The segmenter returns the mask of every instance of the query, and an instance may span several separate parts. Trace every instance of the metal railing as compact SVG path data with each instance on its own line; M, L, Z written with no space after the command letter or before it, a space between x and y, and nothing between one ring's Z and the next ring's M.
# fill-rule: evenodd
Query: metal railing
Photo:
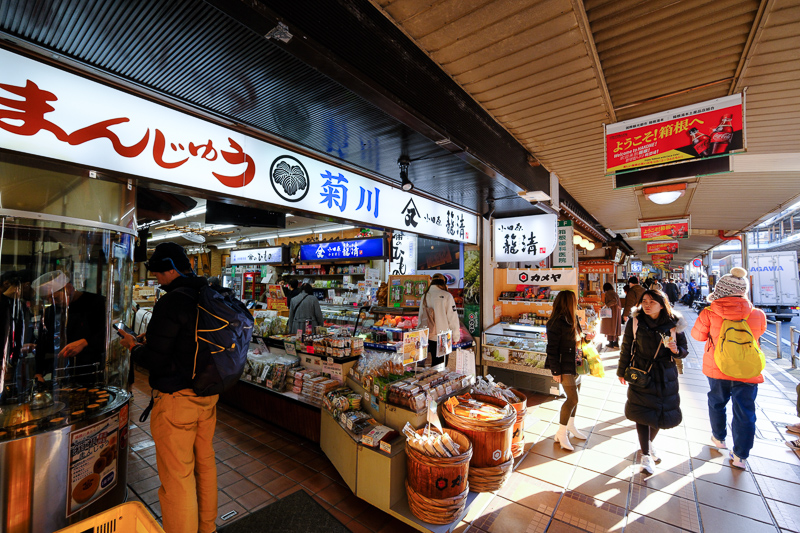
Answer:
M762 334L761 341L768 343L776 347L776 355L777 359L782 359L782 353L781 330L781 321L776 321L766 320L767 324L775 325L776 342L772 342L763 335Z

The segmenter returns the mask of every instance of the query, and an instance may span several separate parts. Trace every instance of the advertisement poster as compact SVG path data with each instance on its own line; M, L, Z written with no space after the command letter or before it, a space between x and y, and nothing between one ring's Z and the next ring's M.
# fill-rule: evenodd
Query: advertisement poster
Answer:
M649 222L639 222L641 240L645 241L652 240L667 240L684 239L689 237L690 229L690 219L680 219Z
M573 223L570 219L565 221L558 221L557 228L557 243L555 252L553 256L552 266L555 268L574 267L574 251L575 247L573 243Z
M70 433L70 461L68 479L67 516L74 514L107 492L116 485L118 474L118 437L120 424L119 413L88 427Z
M497 219L493 220L494 236L494 259L499 262L538 262L550 256L555 250L557 239L557 216L552 214L544 214L531 216Z
M646 167L684 162L703 158L723 156L744 149L744 122L742 93L724 97L605 126L606 174L640 169Z
M654 264L665 263L667 263L673 260L673 254L655 254L651 256L651 258Z
M524 270L518 269L511 269L507 270L507 284L542 285L577 285L577 271L574 269L528 269Z
M646 245L646 253L651 254L659 254L663 253L674 254L678 253L679 245L678 241L657 241L655 242L648 242Z
M441 357L451 353L452 351L452 333L450 329L446 331L442 332L437 335L437 357Z
M429 331L427 328L421 330L411 331L403 333L402 341L403 345L403 364L406 365L424 360L427 356L428 340Z

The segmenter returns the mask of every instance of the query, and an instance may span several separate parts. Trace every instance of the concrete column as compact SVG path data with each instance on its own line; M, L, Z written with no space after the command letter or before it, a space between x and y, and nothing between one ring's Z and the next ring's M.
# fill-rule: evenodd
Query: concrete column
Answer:
M744 232L741 236L741 245L742 267L747 271L748 275L748 280L751 281L750 286L750 300L752 303L752 290L753 292L752 281L750 279L749 270L750 272L749 266L748 243L748 234Z

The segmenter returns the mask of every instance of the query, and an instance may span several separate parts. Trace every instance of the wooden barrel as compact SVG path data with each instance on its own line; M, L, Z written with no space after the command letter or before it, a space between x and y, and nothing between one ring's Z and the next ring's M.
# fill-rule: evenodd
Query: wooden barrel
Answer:
M527 398L525 394L515 389L510 389L514 394L522 400L520 402L511 404L517 412L517 416L516 421L513 427L512 440L511 448L513 457L517 458L524 452L524 438L525 420L527 413Z
M471 467L469 473L469 487L472 492L492 492L501 489L511 476L514 462L513 458L506 462L496 466L483 468Z
M503 419L491 421L483 421L463 418L452 413L442 406L442 416L447 426L457 429L466 435L473 445L473 452L470 466L482 468L498 466L512 460L511 446L514 424L517 418L517 412L512 409ZM500 407L508 406L508 402L502 399L479 394L470 394L473 399Z
M459 432L449 428L443 429L459 446L461 452L458 456L450 458L442 458L425 455L410 446L406 445L407 470L406 488L410 510L419 519L432 524L446 524L454 521L465 507L469 486L468 482L469 464L474 449L466 436ZM416 431L421 435L425 428ZM432 427L432 431L439 431Z

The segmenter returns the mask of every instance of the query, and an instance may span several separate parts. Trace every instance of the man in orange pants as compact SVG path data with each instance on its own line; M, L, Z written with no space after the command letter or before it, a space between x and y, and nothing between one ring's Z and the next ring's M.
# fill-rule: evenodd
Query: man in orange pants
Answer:
M166 293L155 304L146 335L146 343L140 344L135 338L120 331L123 346L131 350L132 358L150 371L149 382L153 390L153 400L145 413L152 409L151 433L155 443L158 472L162 484L159 490L163 526L165 533L211 533L216 530L217 502L216 460L212 444L216 421L216 405L219 395L198 397L192 389L192 374L196 349L197 302L176 289L186 287L197 290L208 283L205 278L196 276L182 247L173 243L163 243L158 245L146 265Z

